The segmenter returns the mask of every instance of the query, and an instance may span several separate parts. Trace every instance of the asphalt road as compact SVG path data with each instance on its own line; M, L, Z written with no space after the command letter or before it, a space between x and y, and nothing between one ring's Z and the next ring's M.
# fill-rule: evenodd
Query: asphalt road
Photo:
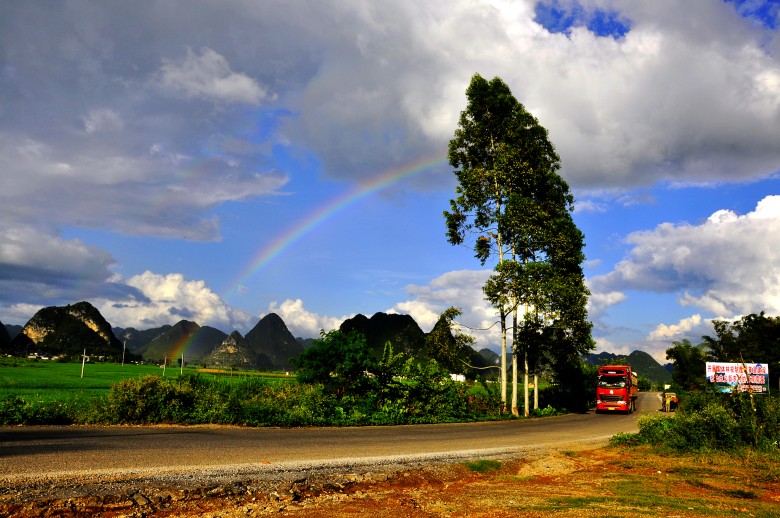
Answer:
M617 432L636 432L636 417L643 413L656 412L660 405L656 393L641 393L638 403L638 411L631 415L576 414L556 417L503 422L382 427L282 429L209 426L131 427L0 427L0 483L32 479L59 478L73 476L133 473L137 474L170 471L193 473L239 466L256 468L329 463L376 462L385 459L421 459L465 455L521 452L542 447L565 449L573 445L602 444Z

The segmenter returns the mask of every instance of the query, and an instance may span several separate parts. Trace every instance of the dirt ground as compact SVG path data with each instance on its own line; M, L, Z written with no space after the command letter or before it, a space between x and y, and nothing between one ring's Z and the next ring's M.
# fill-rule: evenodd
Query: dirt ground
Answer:
M670 517L729 516L780 516L780 466L766 458L742 459L720 456L667 457L645 450L625 450L611 447L573 451L539 451L512 458L488 459L377 472L320 474L296 480L257 481L246 480L201 487L190 485L159 487L142 482L137 485L107 485L87 496L48 496L44 487L31 494L4 492L0 497L0 515L20 517L79 516L111 517L186 516L225 517L276 515L310 517L359 516L385 517L452 516L539 516L666 516Z

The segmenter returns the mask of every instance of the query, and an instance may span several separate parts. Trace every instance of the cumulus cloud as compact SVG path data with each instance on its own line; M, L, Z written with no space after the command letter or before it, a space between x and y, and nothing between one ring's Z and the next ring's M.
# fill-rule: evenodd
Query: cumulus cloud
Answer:
M308 338L319 338L321 330L327 332L339 328L342 322L355 315L350 315L338 317L321 315L308 311L304 306L302 299L288 299L280 303L274 301L269 304L268 311L262 314L261 317L271 313L276 313L285 323L293 335L297 337Z
M160 81L163 86L172 90L176 93L181 92L190 97L204 98L208 100L243 103L257 105L262 101L270 97L268 92L254 80L245 74L233 72L226 58L208 47L203 47L198 55L188 48L186 57L179 61L164 58L160 73Z
M780 196L768 196L757 204L755 211L741 216L731 211L718 211L700 225L664 223L649 231L634 232L626 240L632 247L628 258L620 261L611 273L591 279L590 283L597 292L636 290L664 293L679 293L682 304L698 307L715 316L725 317L764 311L773 314L780 314Z
M762 312L780 315L780 204L780 196L772 195L760 200L753 211L740 215L731 210L718 210L700 224L680 223L664 223L651 230L631 233L626 240L631 248L626 258L616 264L612 272L590 278L588 284L593 294L590 300L590 314L596 323L595 334L604 336L620 331L606 327L601 320L609 308L627 300L629 291L677 295L677 305L699 309L697 313L673 323L658 322L642 341L645 348L659 360L665 358L665 351L672 343L686 338L697 344L703 335L712 334L712 319L733 320L743 315Z
M693 330L704 330L708 328L705 323L700 314L696 314L684 319L675 324L668 325L664 324L660 324L648 335L648 339L652 341L664 341L668 343L682 339L689 336Z
M494 309L484 299L482 287L491 273L489 270L460 270L446 273L423 285L408 285L406 289L409 299L395 304L388 312L411 315L424 331L428 332L432 329L442 312L451 306L460 308L463 314L458 318L458 322L463 325L463 332L476 338L476 348L487 347L497 348L500 344L500 330L496 324L498 318Z
M174 324L181 320L190 320L202 325L208 325L222 330L227 333L236 330L246 333L256 322L246 313L228 305L201 280L188 280L181 274L174 273L165 275L146 271L122 281L126 285L136 289L143 299L136 296L121 298L97 298L94 303L101 313L113 326L143 329Z
M206 213L220 203L270 194L286 182L287 174L256 166L269 163L273 145L305 150L322 163L324 175L360 180L423 157L443 155L465 103L465 89L473 72L501 76L548 130L562 157L564 175L576 189L624 189L666 181L742 180L774 173L780 160L780 65L771 49L777 48L776 36L742 18L729 3L714 1L697 5L697 17L678 16L689 8L684 1L665 3L582 1L579 23L566 32L551 31L537 16L534 2L468 1L459 2L387 3L364 6L322 1L303 9L287 4L235 2L226 7L198 1L160 6L153 17L129 5L116 14L109 5L84 5L40 10L29 4L16 5L0 23L0 47L10 49L3 70L0 164L6 171L0 196L3 218L35 218L33 211L17 214L8 208L13 194L33 195L45 220L171 237L186 231L188 239L213 239L220 223ZM612 12L631 29L619 38L600 35L589 28L587 19L600 9ZM186 160L178 163L145 153L155 147ZM582 210L601 210L599 204L584 197ZM161 217L149 217L148 211L164 208ZM23 17L34 25L13 23ZM33 34L37 45L25 44Z

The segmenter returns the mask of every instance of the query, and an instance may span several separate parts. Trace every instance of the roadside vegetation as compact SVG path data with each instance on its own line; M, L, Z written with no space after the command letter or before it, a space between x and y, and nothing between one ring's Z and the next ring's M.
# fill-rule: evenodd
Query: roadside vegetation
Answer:
M303 426L348 426L459 422L506 419L513 417L504 411L498 384L486 380L456 381L437 359L427 356L413 358L394 351L389 342L381 358L374 357L362 333L332 331L325 334L295 359L297 370L294 374L214 370L174 367L167 369L167 375L157 366L102 364L87 364L85 376L81 377L82 364L32 361L8 358L0 361L0 424L211 424L296 427ZM565 406L555 406L573 393L589 398L590 392L572 391L570 386L553 385L546 388L539 398L547 404L529 413L533 416L544 417L566 412Z
M614 487L628 487L634 499L644 494L648 505L695 516L719 513L743 513L753 516L778 516L780 485L780 396L770 388L778 386L780 363L780 318L766 316L762 313L745 316L734 322L715 321L715 337L705 336L700 344L694 345L688 340L676 342L667 351L667 356L674 364L672 391L678 395L679 403L676 411L641 416L638 420L639 433L619 434L611 438L612 449L624 455L632 470L644 469L648 466L670 464L667 468L658 470L666 479L639 474L624 474L625 483ZM753 393L734 387L734 392L722 392L705 378L705 362L759 363L769 366L769 393Z
M257 426L334 426L383 425L499 419L501 406L497 391L492 384L480 381L469 383L456 382L435 360L420 360L393 353L390 345L381 361L374 360L361 334L333 332L324 335L317 345L299 358L299 375L204 371L172 368L164 378L158 367L108 364L87 364L85 378L80 377L81 365L6 359L0 365L0 424L223 424Z

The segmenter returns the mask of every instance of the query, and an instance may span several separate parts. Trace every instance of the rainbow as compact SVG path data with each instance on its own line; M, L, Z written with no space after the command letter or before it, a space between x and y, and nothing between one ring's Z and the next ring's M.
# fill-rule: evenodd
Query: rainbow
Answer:
M169 365L176 365L178 360L181 359L183 354L188 350L190 346L200 332L200 328L189 336L184 335L178 338L170 350L170 355L167 360ZM187 363L187 359L185 355L184 361Z
M401 181L419 174L434 167L446 164L447 160L438 155L434 158L427 157L386 171L368 182L359 184L352 189L318 207L277 237L258 252L230 285L229 291L225 294L224 299L236 290L250 278L280 255L291 245L335 214L358 201Z

